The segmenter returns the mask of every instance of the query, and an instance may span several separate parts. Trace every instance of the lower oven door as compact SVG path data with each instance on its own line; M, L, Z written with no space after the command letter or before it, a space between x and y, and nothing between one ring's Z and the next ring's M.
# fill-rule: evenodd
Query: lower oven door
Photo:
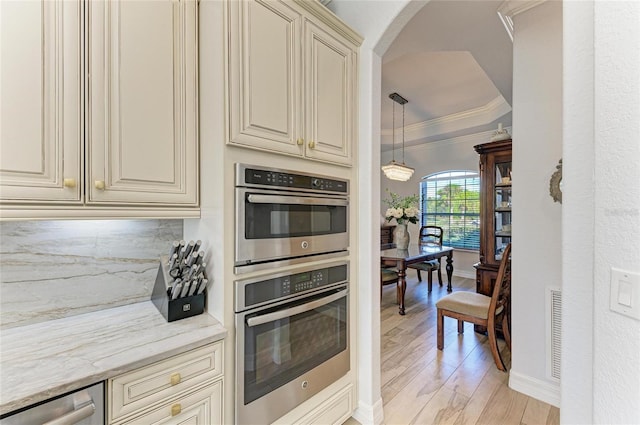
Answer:
M236 333L237 350L236 423L241 424L271 423L347 373L349 369L348 306L348 289L343 286L287 304L236 314Z

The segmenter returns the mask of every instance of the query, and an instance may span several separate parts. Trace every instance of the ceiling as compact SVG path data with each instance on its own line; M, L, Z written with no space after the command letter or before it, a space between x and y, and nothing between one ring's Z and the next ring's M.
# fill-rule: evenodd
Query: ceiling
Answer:
M466 0L432 0L423 7L408 23L398 35L382 58L381 150L386 151L392 149L392 109L395 105L396 146L402 142L402 107L387 96L395 91L409 101L405 106L405 147L496 129L501 122L506 127L511 126L512 72L512 42L496 11L504 1Z

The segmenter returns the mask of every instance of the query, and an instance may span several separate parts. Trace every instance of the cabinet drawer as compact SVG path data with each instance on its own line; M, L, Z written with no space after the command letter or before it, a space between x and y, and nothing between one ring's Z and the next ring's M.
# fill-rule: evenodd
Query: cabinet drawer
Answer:
M187 394L163 405L156 408L151 411L122 423L122 425L153 425L158 424L167 425L190 424L222 425L222 379L210 385L192 393Z
M348 385L333 396L310 413L297 422L297 425L325 425L332 424L336 425L343 424L352 414L353 410L352 385Z
M199 384L222 375L222 341L156 363L119 376L108 381L108 390L110 399L109 408L109 420L114 421L141 408L146 408L169 397L172 397L183 391L188 390Z

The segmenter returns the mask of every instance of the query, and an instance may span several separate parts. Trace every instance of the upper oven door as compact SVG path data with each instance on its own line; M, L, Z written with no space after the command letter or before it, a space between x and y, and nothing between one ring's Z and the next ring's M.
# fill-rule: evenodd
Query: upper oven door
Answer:
M236 246L235 265L241 265L292 257L346 250L349 244L348 231L348 199L343 197L325 197L313 194L272 191L248 188L236 188Z

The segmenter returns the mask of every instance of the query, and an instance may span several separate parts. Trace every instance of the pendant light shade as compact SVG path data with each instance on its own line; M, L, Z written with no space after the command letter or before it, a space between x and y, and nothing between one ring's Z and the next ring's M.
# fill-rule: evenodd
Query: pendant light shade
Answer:
M408 166L404 162L404 115L405 105L408 101L397 93L393 93L388 96L395 102L393 105L392 134L393 144L392 159L388 164L381 167L386 177L392 180L403 181L409 180L414 172L414 169ZM395 103L402 104L402 157L403 159L402 163L396 162L395 159Z
M405 181L409 180L414 172L414 169L405 165L404 163L401 164L393 160L387 164L381 167L386 177L390 179L390 180Z

